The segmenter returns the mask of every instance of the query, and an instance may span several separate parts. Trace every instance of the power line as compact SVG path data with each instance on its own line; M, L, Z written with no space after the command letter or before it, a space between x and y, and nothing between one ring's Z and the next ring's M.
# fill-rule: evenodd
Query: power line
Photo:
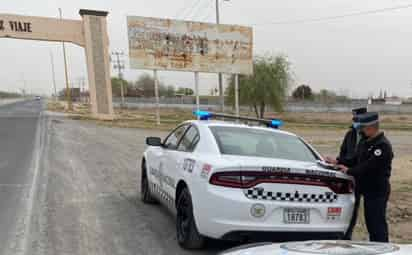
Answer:
M198 20L203 21L207 22L210 18L211 18L214 11L213 5L209 4L211 5L208 5L208 9L206 11L206 15L205 15Z
M195 20L197 16L200 17L203 12L204 14L206 10L207 12L207 6L208 8L209 4L207 1L205 1L199 5L196 10L195 9L192 15L192 18L191 19ZM197 20L199 20L198 18Z
M177 18L175 19L179 18L179 14L183 13L187 8L188 7L187 4L188 0L184 0L183 5L179 10L178 8L178 10L173 17Z
M124 95L123 78L123 74L122 70L125 69L124 62L125 61L121 60L121 57L125 56L124 55L123 51L116 51L112 52L112 57L113 55L115 59L112 59L114 69L117 69L118 73L119 83L120 81L121 99L121 106L124 107Z
M184 15L182 13L182 18L185 19L189 19L191 16L193 12L196 8L201 2L203 0L197 0L197 1L193 3L195 4L190 5L192 6L187 9L188 11L189 12L185 12Z
M403 9L412 8L412 4L407 4L409 5L403 5L384 8L371 10L361 11L345 14L333 16L329 16L317 18L301 19L292 20L286 21L278 21L261 23L249 24L253 26L274 25L282 25L297 24L308 23L324 21L331 20L342 19L342 18L358 16L368 15L380 13L393 11Z

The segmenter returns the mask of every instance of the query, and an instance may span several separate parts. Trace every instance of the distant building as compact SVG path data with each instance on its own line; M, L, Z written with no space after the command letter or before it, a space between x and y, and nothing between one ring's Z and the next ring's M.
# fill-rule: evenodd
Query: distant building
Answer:
M402 103L402 99L398 97L392 96L394 97L386 97L384 98L385 102L385 104L392 105L401 105Z
M368 104L377 104L396 105L401 105L403 100L400 97L394 96L389 97L387 92L386 90L384 91L380 90L378 98L374 98L372 97L368 99Z
M369 98L368 100L368 104L385 104L385 99L383 98Z

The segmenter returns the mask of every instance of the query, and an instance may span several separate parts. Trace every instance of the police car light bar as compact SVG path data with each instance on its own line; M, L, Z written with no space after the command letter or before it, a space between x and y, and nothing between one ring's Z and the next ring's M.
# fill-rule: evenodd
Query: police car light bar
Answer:
M233 119L237 120L250 121L257 122L266 126L269 127L277 129L281 127L284 124L282 120L278 119L273 119L271 120L267 119L263 119L248 117L243 117L232 115L220 113L216 113L207 111L202 111L198 110L200 111L192 111L195 116L199 117L200 120L208 120L212 118L218 118Z

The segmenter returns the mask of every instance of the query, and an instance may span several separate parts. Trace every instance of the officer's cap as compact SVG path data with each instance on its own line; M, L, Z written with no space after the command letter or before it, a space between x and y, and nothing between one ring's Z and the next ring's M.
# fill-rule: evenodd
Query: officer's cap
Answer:
M356 118L357 122L360 123L361 126L369 126L375 124L379 122L379 114L375 112L368 112L366 113L357 115Z
M366 107L362 107L360 108L356 108L352 109L352 113L353 115L357 115L367 113L367 109Z

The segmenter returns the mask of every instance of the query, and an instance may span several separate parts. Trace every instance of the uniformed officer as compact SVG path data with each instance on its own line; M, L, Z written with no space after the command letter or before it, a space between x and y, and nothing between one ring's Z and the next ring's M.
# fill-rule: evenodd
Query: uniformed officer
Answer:
M358 145L363 137L360 132L359 123L357 120L357 115L363 114L367 112L367 108L363 107L361 108L357 108L352 110L352 124L349 129L345 135L342 143L340 149L339 155L336 159L328 157L326 157L326 162L334 164L339 164L351 167L356 161L355 159ZM347 231L343 239L347 240L351 240L353 231L357 221L358 214L360 203L360 197L359 192L355 189L355 201L353 214Z
M354 166L348 167L340 164L340 169L344 172L355 177L357 180L358 191L364 197L364 211L366 224L370 237L370 241L383 242L388 242L388 226L386 220L386 212L390 191L390 184L389 180L391 175L393 155L392 146L384 134L379 128L379 117L377 113L370 112L363 114L357 116L360 124L362 134L366 138L359 145Z

